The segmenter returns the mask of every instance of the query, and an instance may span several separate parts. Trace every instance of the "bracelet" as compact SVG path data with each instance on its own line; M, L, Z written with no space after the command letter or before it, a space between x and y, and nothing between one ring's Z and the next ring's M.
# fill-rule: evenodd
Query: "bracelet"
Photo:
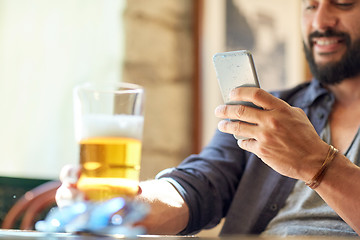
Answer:
M334 159L336 154L338 151L336 148L331 145L330 146L330 147L326 157L320 169L311 180L311 181L304 183L308 186L313 189L314 189L319 186L327 170L329 165L333 160Z

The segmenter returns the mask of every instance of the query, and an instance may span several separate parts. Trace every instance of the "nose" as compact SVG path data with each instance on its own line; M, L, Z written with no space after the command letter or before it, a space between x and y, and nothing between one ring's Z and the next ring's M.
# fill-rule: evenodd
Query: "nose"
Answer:
M324 4L319 4L319 5L316 10L312 25L314 29L318 30L318 31L322 32L335 27L337 25L338 21L337 17L336 16L329 5L326 3L322 3Z

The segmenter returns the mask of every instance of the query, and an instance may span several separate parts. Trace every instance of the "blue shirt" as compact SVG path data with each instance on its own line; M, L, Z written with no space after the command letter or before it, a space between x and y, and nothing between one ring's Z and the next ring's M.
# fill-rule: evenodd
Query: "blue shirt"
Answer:
M217 131L209 144L198 155L192 155L184 160L178 167L162 171L157 178L165 178L175 186L189 207L190 218L187 228L179 234L192 234L204 228L210 228L218 224L222 218L226 218L221 234L259 234L265 229L271 219L276 216L278 212L284 205L286 200L293 188L297 180L280 175L265 164L255 155L239 148L235 139L231 134ZM335 100L334 96L317 81L317 80L305 83L289 90L274 92L273 95L284 100L293 106L302 108L319 134L325 126Z

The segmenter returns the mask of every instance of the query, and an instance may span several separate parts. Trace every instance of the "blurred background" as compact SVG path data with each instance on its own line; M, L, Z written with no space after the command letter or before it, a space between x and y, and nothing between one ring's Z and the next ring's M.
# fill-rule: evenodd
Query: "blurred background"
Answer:
M72 105L72 89L75 84L85 81L94 81L117 80L121 79L121 66L123 61L124 35L122 16L126 1L108 0L103 1L95 0L83 1L61 0L0 0L0 142L1 162L0 175L7 176L39 178L57 178L61 167L66 163L77 163L77 147L74 139Z
M136 83L145 86L146 94L145 120L141 179L153 178L157 172L165 168L175 166L189 154L196 153L209 141L216 128L218 120L213 116L213 110L221 101L211 57L217 52L245 49L252 50L261 85L266 91L290 87L309 78L302 53L302 46L299 28L300 0L256 0L250 1L238 0L56 0L0 0L0 177L7 178L42 179L46 180L57 179L62 166L69 163L78 164L78 146L74 139L72 97L72 89L76 84L86 81L120 81Z

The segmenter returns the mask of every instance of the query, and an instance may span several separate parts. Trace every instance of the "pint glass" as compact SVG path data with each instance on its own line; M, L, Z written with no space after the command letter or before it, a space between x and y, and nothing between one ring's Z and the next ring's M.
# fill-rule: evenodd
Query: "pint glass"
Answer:
M143 113L144 91L142 87L138 85L127 83L115 82L117 83L88 83L75 87L74 96L75 135L80 147L80 158L81 172L77 186L90 200L99 201L106 200L115 197L131 197L137 194L140 168L143 125L144 120Z

